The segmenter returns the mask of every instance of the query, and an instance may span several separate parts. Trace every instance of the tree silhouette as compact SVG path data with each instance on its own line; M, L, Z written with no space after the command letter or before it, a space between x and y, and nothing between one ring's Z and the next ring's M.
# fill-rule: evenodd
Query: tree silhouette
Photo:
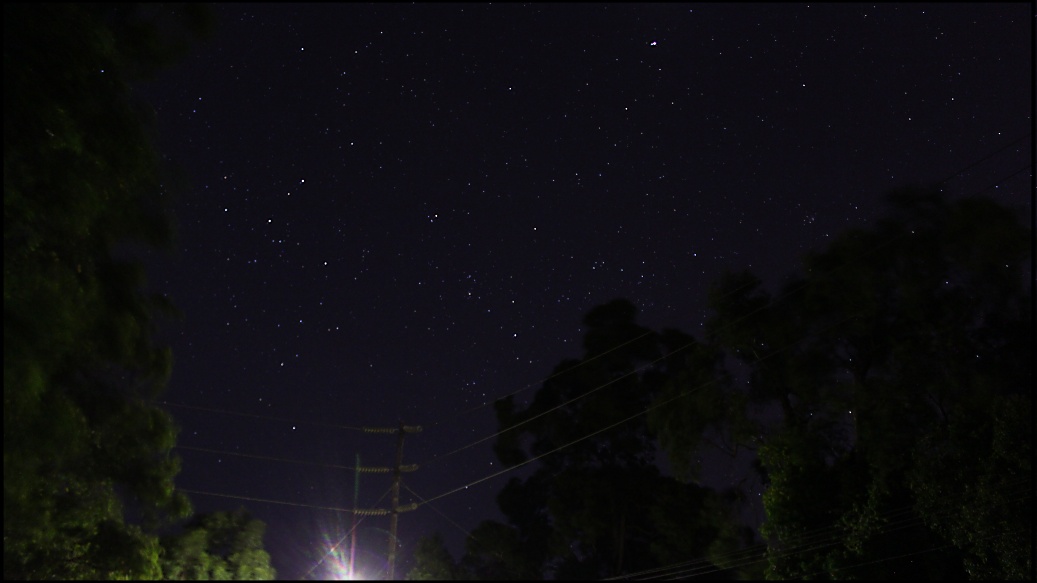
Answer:
M125 258L127 243L168 248L173 233L163 208L162 170L147 131L145 109L132 100L128 84L140 73L154 70L156 55L174 56L129 5L4 4L4 578L82 578L153 577L158 575L158 539L144 531L165 516L182 516L190 510L186 497L172 488L180 462L170 454L177 433L170 416L145 403L163 389L171 367L171 354L152 340L155 318L171 310L165 297L146 294L143 269L138 262ZM128 524L123 515L127 506L144 520L143 525ZM147 54L133 49L150 42Z
M494 448L504 464L514 464L537 455L538 470L526 480L512 479L498 498L500 508L543 566L541 570L559 578L598 578L662 566L664 560L705 555L713 549L741 544L733 534L733 508L720 493L663 475L656 464L656 442L644 414L666 385L688 370L684 359L670 354L694 340L672 329L658 334L636 324L636 307L627 300L617 300L590 310L585 319L584 359L560 363L526 409L518 410L510 397L496 403L501 434ZM523 436L529 436L528 446L523 446Z
M704 560L694 572L733 577L921 579L1024 579L1032 575L1033 524L1032 425L1032 234L1015 211L985 198L946 199L937 189L909 188L889 195L889 212L871 227L843 232L826 247L805 257L802 271L772 295L753 273L729 273L714 283L709 298L712 313L702 342L673 329L655 333L636 325L634 304L618 299L587 314L584 359L563 361L524 409L511 396L495 403L501 432L494 449L506 466L535 462L537 470L526 479L512 478L497 497L508 524L486 523L459 563L458 576L488 578L597 578ZM695 485L701 448L716 446L733 454L745 447L763 484L765 560L740 553L759 538L731 516L743 491L718 492ZM680 480L660 474L654 461L658 442Z
M251 517L243 508L233 512L219 512L197 515L189 521L181 534L162 538L163 555L161 561L163 580L271 580L275 578L275 571L270 565L270 556L264 549L262 540L265 529L264 523Z
M747 413L728 408L730 433L758 450L758 462L769 484L763 498L768 516L760 531L769 540L770 576L787 579L815 576L885 578L1018 577L1031 569L1032 525L1028 518L1033 503L1020 494L1032 481L1029 445L1033 421L1012 412L1031 407L1032 307L1026 282L1031 235L1013 211L980 197L951 202L934 189L909 189L890 194L891 212L871 228L848 231L805 260L804 272L772 297L751 273L729 274L714 286L707 338L747 372L746 403L782 411L780 422L750 421ZM658 426L672 457L690 455L681 445L694 442L701 428L692 412L672 410L668 422Z

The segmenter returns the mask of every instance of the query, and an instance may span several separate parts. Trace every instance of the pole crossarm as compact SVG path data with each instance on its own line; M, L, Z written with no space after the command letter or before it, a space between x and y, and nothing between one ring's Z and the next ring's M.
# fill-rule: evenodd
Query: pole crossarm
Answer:
M390 473L394 471L394 468L386 467L361 467L359 466L355 469L360 473Z
M401 506L395 509L383 509L379 508L371 509L353 509L352 512L359 516L387 516L393 513L400 513L412 511L417 509L419 505L418 503L412 503L407 505Z
M361 473L389 473L397 471L397 468L383 467L357 467L357 471ZM398 471L403 472L414 472L419 468L419 464L411 464L407 465L403 465L398 468Z
M416 502L401 506L399 500L402 474L416 471L419 467L418 464L402 464L404 439L407 434L420 433L422 429L421 425L407 426L401 421L397 427L362 427L362 432L377 434L391 434L397 437L395 466L391 467L365 467L360 465L359 455L356 456L354 498L353 525L350 558L350 571L351 575L355 556L356 537L355 532L357 516L390 516L387 580L395 580L395 566L398 542L397 533L399 514L415 510L421 505ZM391 473L393 477L391 504L391 509L356 509L359 487L359 477L360 473Z
M407 433L419 433L424 429L420 426L400 426L396 427L383 428L369 427L363 427L362 430L368 433L395 434L401 431Z
M387 578L393 581L395 577L395 566L398 542L397 533L398 516L400 512L417 508L416 503L401 508L399 498L402 475L403 471L412 471L418 469L414 463L404 467L403 460L403 447L406 434L421 432L421 426L407 426L401 420L395 432L397 436L397 445L391 501L390 528Z
M398 507L396 510L397 513L407 512L415 510L418 508L419 504L415 502L410 504Z

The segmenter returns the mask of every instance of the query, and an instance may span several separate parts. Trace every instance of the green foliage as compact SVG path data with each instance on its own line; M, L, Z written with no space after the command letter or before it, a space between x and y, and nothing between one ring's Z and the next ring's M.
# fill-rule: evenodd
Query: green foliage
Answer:
M505 466L536 461L538 470L525 479L512 478L497 499L510 524L487 524L459 564L440 554L440 576L487 578L597 578L699 560L696 572L734 578L1021 579L1032 571L1032 315L1026 267L1032 235L1011 211L983 198L951 202L932 190L908 190L890 195L891 213L871 228L848 231L804 260L804 274L791 279L773 296L751 272L723 276L709 293L713 312L704 343L672 329L656 334L636 325L634 306L622 299L594 309L586 318L585 358L561 362L525 409L509 397L495 403L501 431L494 449ZM703 446L718 446L734 456L742 448L757 452L754 463L764 483L766 564L745 553L757 539L733 517L743 493L733 489L723 494L691 484ZM681 481L660 475L654 464L656 442L664 449ZM779 420L755 414L762 410L780 410Z
M466 552L461 564L465 572L474 580L537 580L543 578L536 557L523 542L520 532L514 527L493 521L484 521L477 526L466 540Z
M437 532L428 537L423 537L419 540L414 553L415 566L407 573L406 580L449 580L468 579L452 557L441 537Z
M721 280L710 299L715 310L708 337L748 369L750 403L779 407L784 414L778 426L761 422L741 435L759 435L758 460L769 482L764 498L767 520L761 530L770 543L768 576L776 578L1016 578L1031 569L1032 527L1019 494L1024 485L1033 488L1028 443L1032 425L1008 413L1032 407L1032 334L1026 331L1033 314L1025 276L1032 234L1012 211L983 198L951 202L932 190L906 190L890 196L891 212L872 228L845 232L822 251L806 257L805 273L772 298L751 274L735 274ZM660 426L665 431L679 431L679 422ZM728 423L744 423L746 417L734 415ZM680 443L672 436L663 443Z
M992 396L983 403L972 403L968 410L956 410L946 425L935 428L921 439L915 449L910 482L919 510L927 525L964 552L964 567L971 579L1020 580L1030 577L1033 569L1033 470L1032 465L1033 421L1030 400L1019 395Z
M586 317L585 356L581 361L563 361L523 411L509 398L496 403L501 433L495 448L502 462L513 465L537 455L538 470L525 480L512 479L497 499L511 525L486 538L497 555L482 553L482 564L500 564L500 557L513 557L519 547L522 554L507 561L529 566L529 572L562 579L598 578L659 567L667 560L683 560L741 543L735 532L732 501L715 492L662 475L655 464L656 446L646 413L661 393L673 403L684 393L694 393L682 412L698 406L701 415L695 422L699 432L724 415L731 402L697 390L700 384L714 380L715 355L686 335L670 330L657 334L635 324L636 308L624 299L594 308ZM658 412L651 424L657 428L680 422L680 412ZM484 577L501 577L507 572L489 570L479 574ZM676 437L670 444L698 442L699 435L683 443Z
M519 531L513 527L494 521L488 520L479 524L466 539L466 552L459 564L453 559L438 533L420 540L414 555L416 564L406 577L411 580L537 580L542 578L540 563L532 558L528 548L523 544Z
M699 343L693 338L676 331L668 330L661 335L662 350L669 355L664 366L658 369L666 378L648 414L647 420L649 429L656 435L663 450L667 453L675 474L685 481L697 479L699 470L696 454L710 432L721 434L726 430L731 433L734 445L729 453L736 455L739 440L747 440L753 429L746 416L746 396L731 389L730 375L722 368L722 353L711 346Z
M983 198L949 201L936 191L913 189L890 195L891 212L873 227L848 231L805 259L803 274L792 278L773 296L751 272L727 274L712 287L709 300L713 311L703 343L674 329L655 334L635 324L636 309L623 299L596 308L587 315L584 359L562 361L524 409L511 396L495 403L501 431L494 450L507 467L535 461L538 469L525 479L512 478L497 498L509 524L485 524L459 564L440 553L438 576L494 579L519 577L598 578L698 560L694 573L734 578L1021 579L1032 572L1032 305L1026 264L1033 235L1014 212ZM757 538L733 517L744 492L715 492L693 484L701 447L719 447L732 455L748 448L764 485L766 556L745 554ZM658 442L681 481L661 475L653 464ZM781 411L778 419L757 414L761 411Z
M160 166L147 130L144 109L132 101L128 85L134 71L153 63L151 55L134 53L118 23L134 23L130 7L70 4L4 4L4 578L146 578L158 576L158 539L122 517L127 505L151 527L165 517L183 516L190 509L186 497L172 488L179 461L170 454L177 432L169 416L145 403L164 387L172 365L169 350L153 343L154 318L170 309L165 298L145 294L143 271L137 263L119 257L123 245L132 243L168 247L173 233L163 210Z
M251 517L243 508L231 513L219 512L195 516L180 535L162 538L163 554L161 560L162 579L169 580L273 580L276 574L270 563L270 556L264 549L262 540L265 529L265 523Z

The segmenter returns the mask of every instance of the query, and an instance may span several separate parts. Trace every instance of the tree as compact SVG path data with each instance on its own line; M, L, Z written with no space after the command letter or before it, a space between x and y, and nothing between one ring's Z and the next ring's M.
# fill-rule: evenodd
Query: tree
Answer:
M922 437L913 454L914 465L909 475L909 482L916 499L919 513L930 528L963 552L963 565L970 578L996 580L1027 580L1033 575L1033 489L1032 458L1033 430L1032 401L1017 394L993 397L966 410L956 410L947 424Z
M406 575L409 580L541 580L540 562L533 559L528 548L524 545L516 528L488 519L479 524L470 534L466 541L465 553L460 562L455 561L438 533L420 540L414 555L416 566Z
M807 255L803 271L772 297L752 273L733 274L719 280L710 296L714 315L707 327L707 341L725 353L747 380L746 404L781 411L780 421L750 420L748 413L730 409L725 421L747 446L758 447L758 461L768 485L764 500L768 518L760 530L769 540L769 576L780 578L828 577L903 578L1018 577L1032 568L1031 502L1019 497L1019 488L1033 485L1028 443L1033 423L1015 413L1032 406L1032 306L1027 287L1027 263L1032 234L1013 211L981 197L951 202L933 189L908 189L890 195L891 212L871 228L846 231L821 252ZM689 455L680 445L694 442L701 432L696 418L685 424L674 420L658 425L672 456ZM698 367L706 377L712 369L708 363Z
M526 546L528 559L541 564L540 571L558 578L598 578L658 567L676 556L683 560L704 555L733 521L733 507L719 493L663 475L655 464L655 440L644 415L656 394L686 369L684 358L670 355L680 345L687 345L693 339L676 331L653 332L636 324L636 307L627 300L617 300L590 310L586 317L585 358L561 362L525 410L517 410L511 396L496 403L501 432L494 449L503 463L510 466L535 458L540 468L526 480L512 479L497 499L503 513L508 517L518 540ZM531 437L527 447L522 443L523 435ZM677 517L693 517L691 522L680 521Z
M520 532L514 527L494 521L486 520L477 526L466 540L466 551L461 563L461 567L469 578L476 580L537 580L542 578L538 561L523 542Z
M890 212L872 227L844 232L825 248L806 257L802 271L772 295L751 272L728 274L715 283L709 297L712 313L703 342L671 329L656 334L635 324L635 306L620 299L588 313L584 359L563 361L524 409L510 397L495 403L501 430L494 450L506 466L537 462L537 470L526 479L512 478L497 498L508 525L488 524L483 546L460 560L465 577L480 567L482 578L514 577L516 563L555 578L597 578L706 559L705 568L681 575L722 572L727 577L905 579L1025 579L1033 570L1032 365L1032 233L1012 210L980 197L950 201L934 189L909 189L889 195ZM731 517L741 494L736 488L720 493L695 485L699 448L716 445L733 454L744 448L755 453L754 465L764 485L766 570L755 557L734 561L756 537ZM653 461L658 441L682 480L661 475Z
M180 462L170 453L177 432L170 416L146 403L164 387L172 363L169 350L152 342L155 318L172 310L165 297L146 294L143 268L126 257L126 244L168 247L173 233L162 203L162 172L139 105L132 100L128 85L134 74L153 69L155 54L172 55L128 6L4 4L4 578L141 578L158 576L158 540L146 531L165 518L184 515L189 509L187 498L172 487ZM143 519L142 525L128 524L123 515L127 507ZM149 54L133 50L150 41Z
M419 538L414 554L415 566L407 573L406 580L449 580L468 579L455 561L446 547L441 535L434 533L433 535Z
M271 580L275 578L275 571L270 564L270 556L264 549L262 540L265 529L265 523L251 517L243 508L233 512L219 512L197 515L188 523L181 534L162 538L163 555L161 561L163 580Z

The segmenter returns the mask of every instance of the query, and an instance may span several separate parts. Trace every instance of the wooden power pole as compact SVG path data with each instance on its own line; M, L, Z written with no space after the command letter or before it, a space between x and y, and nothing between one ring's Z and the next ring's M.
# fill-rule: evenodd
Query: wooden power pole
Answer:
M357 516L357 509L359 502L359 478L361 469L360 456L356 453L355 475L354 482L354 495L351 532L350 560L348 574L350 581L354 580L355 568L355 563L356 541L357 535L356 530L358 525Z
M390 519L387 580L393 580L395 575L395 565L397 546L397 537L398 517L399 513L416 509L417 504L411 504L405 507L400 507L399 502L400 487L403 472L411 472L417 470L417 464L403 465L403 450L404 438L407 433L417 433L422 430L421 426L406 426L401 421L397 428L364 428L365 431L373 433L395 433L397 437L396 458L394 467L391 469L393 476L391 508L388 512ZM361 471L378 472L387 469L383 468L362 468Z

